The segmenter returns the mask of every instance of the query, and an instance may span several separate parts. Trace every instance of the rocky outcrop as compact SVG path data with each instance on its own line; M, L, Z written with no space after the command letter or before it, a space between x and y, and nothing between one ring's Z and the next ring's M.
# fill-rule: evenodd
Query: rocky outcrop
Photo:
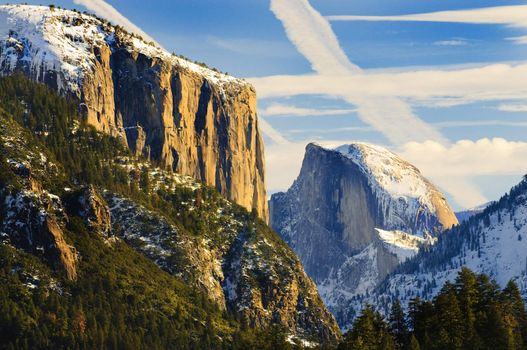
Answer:
M318 285L321 295L342 325L346 322L346 315L340 314L351 297L371 290L405 258L405 254L414 254L415 246L409 247L388 241L378 230L400 230L424 242L434 242L432 238L458 222L441 193L412 166L389 151L376 146L357 143L334 150L328 150L314 144L308 145L300 174L288 192L274 194L270 201L270 224L298 255L308 273Z
M69 201L69 212L84 219L88 227L101 235L106 236L110 233L112 227L110 210L105 201L94 186L91 185L84 188L70 197L72 197Z
M53 267L64 272L69 280L75 280L77 276L77 254L75 248L67 243L63 229L63 218L58 218L54 215L54 211L61 208L61 203L44 192L35 192L28 190L21 191L7 188L0 185L1 214L0 232L4 232L10 244L27 252L41 257Z
M6 39L0 42L0 74L21 72L34 80L46 83L63 94L77 97L87 122L98 130L122 138L134 153L146 156L181 174L192 176L215 188L229 199L250 210L255 209L261 218L267 219L267 202L265 190L263 142L259 131L254 88L247 83L182 59L108 24L102 20L75 12L38 6L0 6L0 20L9 22Z
M133 275L111 270L111 279L128 287L136 281L144 285L159 276L169 289L176 289L168 298L170 318L184 308L178 295L182 290L192 296L192 302L211 307L200 298L205 295L221 309L237 315L248 325L256 327L283 325L288 337L320 343L332 343L341 337L335 320L322 302L315 286L290 248L253 213L248 212L190 176L184 176L118 151L109 157L102 150L90 155L112 166L104 182L113 190L82 184L75 172L66 173L67 166L60 161L60 148L46 148L45 143L54 141L61 133L52 130L47 136L22 125L5 113L0 113L0 245L9 245L39 257L56 272L63 270L67 278L74 279L78 273L80 283L105 278L112 263L113 252L117 257L117 264L129 265ZM78 155L90 148L92 140L72 136L65 138L65 147L71 147ZM85 131L72 119L68 128L73 135L82 135ZM205 312L198 316L192 313L192 320L206 325ZM149 299L156 291L141 288L141 298ZM105 255L99 269L94 269L92 263ZM51 92L44 101L63 103L63 99L51 99ZM34 112L32 99L22 106ZM138 174L149 175L149 180L138 181ZM234 332L240 323L228 321ZM21 84L38 86L22 78ZM134 253L132 249L149 259L151 263ZM56 274L57 285L65 280ZM68 244L71 240L79 250L78 257L76 249ZM101 143L107 141L109 137L101 137ZM128 180L136 185L127 187ZM75 289L79 285L67 283ZM21 96L13 96L15 102ZM88 157L82 156L79 163ZM10 78L4 81L19 80Z
M189 235L182 229L171 224L159 215L127 199L106 191L105 196L110 206L114 228L112 233L126 242L149 258L165 270L180 277L190 285L204 292L222 308L232 310L251 327L260 328L275 324L284 326L294 337L302 339L311 339L317 342L333 342L340 338L340 332L334 318L321 301L316 286L304 271L302 265L291 250L279 240L271 230L264 226L256 227L251 224L247 226L247 220L236 216L230 203L222 200L218 210L211 210L205 234L198 237ZM184 203L185 210L195 211L197 203ZM201 201L200 206L210 206L210 199Z
M77 276L78 255L76 249L68 243L64 229L68 220L61 199L46 190L44 182L55 177L60 177L57 166L46 157L39 146L27 143L26 135L20 126L4 116L0 121L0 162L8 164L1 164L0 191L0 236L9 244L17 248L42 258L48 265L57 270L63 272L68 279L75 280ZM6 181L10 172L14 175L10 181ZM6 153L10 155L6 160Z
M56 262L60 262L60 265L64 270L68 279L73 280L77 279L77 271L76 267L77 261L77 255L73 247L67 244L62 229L53 217L47 217L45 220L45 224L39 234L42 238L44 245L48 247L50 251L51 259L49 260Z

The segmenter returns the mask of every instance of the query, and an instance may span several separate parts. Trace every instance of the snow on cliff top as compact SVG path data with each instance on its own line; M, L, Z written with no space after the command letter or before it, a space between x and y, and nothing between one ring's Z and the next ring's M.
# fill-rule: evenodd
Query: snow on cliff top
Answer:
M74 11L43 6L25 5L0 5L0 46L2 50L0 61L0 66L9 71L14 70L19 59L27 64L35 71L45 74L49 71L55 71L60 70L64 75L64 79L59 81L59 90L78 92L84 73L91 70L96 58L92 47L113 43L115 38L115 27L107 24L93 16L79 13ZM222 86L229 83L236 83L242 85L249 85L244 81L215 71L171 54L154 43L149 43L138 37L126 33L130 45L126 49L139 52L147 56L160 58L171 62L176 65L204 76L210 83Z
M432 191L435 189L431 183L425 179L418 169L392 152L381 146L360 142L355 142L350 144L340 146L334 149L357 164L361 170L367 177L373 188L387 193L393 198L407 200L415 199L423 206L427 208L431 213L435 213L436 209L432 201Z

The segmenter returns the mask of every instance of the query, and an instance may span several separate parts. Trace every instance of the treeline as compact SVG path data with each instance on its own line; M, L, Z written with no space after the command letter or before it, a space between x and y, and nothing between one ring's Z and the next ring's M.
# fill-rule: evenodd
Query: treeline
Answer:
M477 275L464 267L459 273L454 283L446 283L439 294L431 301L424 301L418 298L411 301L406 314L398 300L393 303L389 317L386 321L372 306L367 306L356 320L338 350L388 350L392 349L413 350L451 350L472 349L476 350L527 349L527 314L524 303L517 285L511 280L502 291L496 283L483 274Z
M430 247L423 249L416 255L402 264L396 269L395 273L415 273L424 271L433 273L437 271L442 271L448 268L456 268L465 265L465 257L469 251L477 252L479 257L481 253L481 245L486 242L485 229L496 223L500 223L507 219L513 220L516 208L521 207L517 204L524 200L523 195L527 190L527 175L525 175L522 181L503 196L499 200L492 203L482 212L471 217L466 221L454 227L440 235L436 244ZM515 220L513 223L518 231L518 242L525 238Z

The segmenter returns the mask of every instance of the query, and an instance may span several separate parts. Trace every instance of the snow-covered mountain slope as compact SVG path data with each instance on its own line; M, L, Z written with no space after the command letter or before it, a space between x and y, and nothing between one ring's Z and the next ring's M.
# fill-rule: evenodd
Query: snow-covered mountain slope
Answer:
M363 304L367 302L378 306L382 312L387 313L393 300L398 297L405 306L414 297L430 299L437 294L445 282L454 280L461 267L465 266L478 273L485 273L504 287L509 280L514 280L520 288L523 297L527 299L527 180L524 180L498 201L491 204L482 212L474 216L440 236L437 243L427 251L423 251L402 265L391 275L371 294L353 301L350 305L349 313L358 312Z
M347 305L351 300L373 291L380 281L401 262L415 255L421 246L433 244L438 234L456 224L457 220L444 197L416 168L393 153L381 147L362 143L355 143L334 149L326 149L314 144L308 145L300 174L288 192L274 194L270 201L270 218L272 226L296 252L302 261L308 274L315 280L323 299L342 325L348 323Z
M126 33L119 31L120 39L116 37L117 28L103 20L89 15L63 9L44 6L18 5L0 5L0 38L2 45L1 49L0 64L2 71L14 71L18 64L26 64L39 75L54 74L59 73L58 89L73 92L80 92L80 84L85 74L93 70L97 61L97 54L92 48L113 43L116 39L121 40L125 37L129 49L150 57L156 57L167 60L204 76L212 83L223 85L229 83L248 84L243 81L202 66L172 54L152 42L147 42L139 36ZM20 51L24 53L20 58Z
M356 164L367 179L368 183L380 205L380 209L384 216L384 227L393 230L399 229L423 237L427 234L435 234L458 223L456 218L445 198L420 172L416 167L404 160L394 153L378 145L357 142L352 144L341 146L335 149ZM427 215L435 216L439 222L431 222Z
M218 189L224 196L249 210L255 209L261 218L267 219L267 198L265 192L263 144L258 125L255 90L249 83L167 52L162 48L103 20L87 14L46 6L14 5L0 5L0 75L23 74L32 80L46 84L64 96L74 97L87 123L99 131L121 138L134 153L155 160L179 173L191 176Z

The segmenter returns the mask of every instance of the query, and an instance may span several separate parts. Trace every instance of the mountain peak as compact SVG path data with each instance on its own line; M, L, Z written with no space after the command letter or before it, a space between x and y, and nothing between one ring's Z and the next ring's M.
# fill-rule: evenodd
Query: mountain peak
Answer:
M434 244L438 235L458 222L443 195L412 165L394 153L380 146L358 142L334 148L327 148L314 143L308 144L300 173L293 185L286 193L273 194L270 201L270 221L272 226L300 257L307 271L317 284L322 297L341 323L345 324L349 321L343 312L352 298L374 289L378 283L400 263L415 255L422 246Z
M382 146L363 142L354 142L333 148L328 148L315 144L309 144L308 148L315 147L331 152L335 152L352 161L367 179L370 186L378 197L387 197L395 199L401 210L397 210L394 220L398 220L403 212L419 212L424 210L437 215L444 228L449 228L459 223L443 195L431 182L422 175L418 168L403 159L395 153Z

